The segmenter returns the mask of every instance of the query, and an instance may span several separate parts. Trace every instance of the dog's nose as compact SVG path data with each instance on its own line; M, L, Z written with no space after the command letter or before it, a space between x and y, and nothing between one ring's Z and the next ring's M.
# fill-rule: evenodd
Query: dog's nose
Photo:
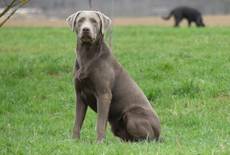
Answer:
M89 32L89 28L85 27L84 29L83 27L83 32Z

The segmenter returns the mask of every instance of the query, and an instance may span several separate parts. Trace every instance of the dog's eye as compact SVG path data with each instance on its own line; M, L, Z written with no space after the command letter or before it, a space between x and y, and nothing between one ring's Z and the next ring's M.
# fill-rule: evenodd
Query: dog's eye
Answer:
M91 18L90 21L94 24L98 23L97 22L95 19Z
M84 20L84 18L80 18L78 21L78 23L82 23Z

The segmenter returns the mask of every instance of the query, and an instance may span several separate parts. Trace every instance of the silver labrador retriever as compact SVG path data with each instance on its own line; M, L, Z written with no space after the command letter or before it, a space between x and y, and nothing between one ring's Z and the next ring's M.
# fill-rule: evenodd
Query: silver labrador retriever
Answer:
M111 21L107 16L100 12L96 11L80 11L71 15L67 18L67 22L73 31L75 31L77 35L77 50L76 48L77 56L75 66L75 87L77 100L76 103L76 117L73 132L73 138L80 138L80 130L82 126L88 106L92 108L97 113L97 141L102 142L105 135L107 121L109 121L113 134L125 141L154 140L158 140L160 133L160 123L157 114L151 106L150 103L142 91L122 67L116 60L107 46L104 41L104 33L111 25Z

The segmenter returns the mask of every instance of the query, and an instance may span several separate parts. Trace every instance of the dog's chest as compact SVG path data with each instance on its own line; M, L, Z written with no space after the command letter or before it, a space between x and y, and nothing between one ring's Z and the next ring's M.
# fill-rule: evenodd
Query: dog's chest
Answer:
M85 103L85 104L89 105L96 113L97 110L95 91L94 85L92 81L88 78L87 78L85 79L84 79L80 81L78 81L77 86L78 87L80 88L80 93L82 98L84 99Z

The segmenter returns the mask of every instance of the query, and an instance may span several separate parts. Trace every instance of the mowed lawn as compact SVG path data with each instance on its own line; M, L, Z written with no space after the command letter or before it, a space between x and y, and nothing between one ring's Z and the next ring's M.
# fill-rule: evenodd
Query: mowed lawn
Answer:
M152 142L124 143L113 136L108 125L106 139L103 144L96 144L96 114L89 109L81 133L81 140L77 141L71 139L71 133L74 121L75 103L75 98L72 73L75 56L75 35L69 28L0 28L0 154L30 154L34 155L65 154L93 155L97 154L114 155L145 155L160 154L164 155L193 154L230 154L230 27L223 28L219 27L199 29L195 28L178 28L143 26L132 26L128 27L114 27L113 32L113 52L119 61L140 86L155 108L161 120L163 143Z

